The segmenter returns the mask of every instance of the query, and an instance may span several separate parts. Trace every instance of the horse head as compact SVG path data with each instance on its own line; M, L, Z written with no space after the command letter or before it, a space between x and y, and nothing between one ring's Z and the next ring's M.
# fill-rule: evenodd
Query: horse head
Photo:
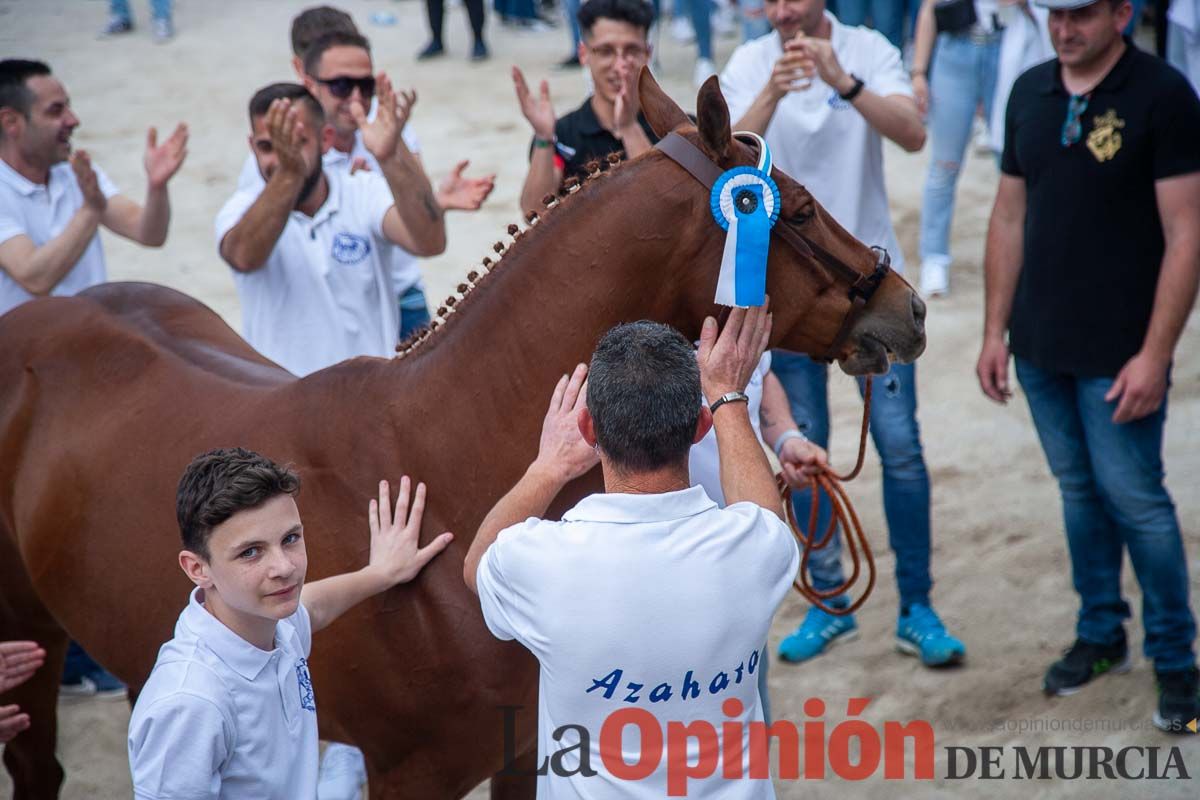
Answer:
M837 361L846 374L885 373L892 358L908 364L925 350L925 305L910 285L898 274L887 268L887 254L860 242L845 230L801 184L775 167L771 174L780 191L781 207L769 248L767 282L774 320L771 346ZM714 172L757 163L756 145L732 133L728 108L714 76L699 89L695 125L644 68L640 78L639 93L643 113L657 135L664 138L673 131L685 139L711 163ZM680 190L693 195L695 212L707 223L696 227L706 239L702 253L721 253L723 230L710 219L708 187L687 174L682 164L671 164L681 177ZM711 280L684 280L688 316L696 320L712 312L718 259L703 258L705 270L712 260Z

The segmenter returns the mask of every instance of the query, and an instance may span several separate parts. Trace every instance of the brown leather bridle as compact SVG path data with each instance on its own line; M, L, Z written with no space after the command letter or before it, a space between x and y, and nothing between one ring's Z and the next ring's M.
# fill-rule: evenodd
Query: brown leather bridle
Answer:
M878 254L874 271L868 276L853 268L795 229L785 221L779 221L771 231L815 265L847 283L850 306L835 337L823 354L813 355L814 359L827 362L832 361L845 342L854 324L887 274L891 271L889 253L882 247L872 247ZM680 134L672 132L659 141L656 147L692 175L709 191L724 172L706 154Z

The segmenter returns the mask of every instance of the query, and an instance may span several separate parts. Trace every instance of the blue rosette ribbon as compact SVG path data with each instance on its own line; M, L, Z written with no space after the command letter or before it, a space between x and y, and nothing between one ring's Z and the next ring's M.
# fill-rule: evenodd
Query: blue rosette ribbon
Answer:
M770 176L772 165L770 150L761 137L750 132L736 132L735 136L752 138L758 142L760 156L756 167L740 166L725 171L714 184L710 196L711 209L715 220L727 233L715 298L717 305L747 307L763 305L766 298L766 271L771 229L779 217L781 201L779 189Z

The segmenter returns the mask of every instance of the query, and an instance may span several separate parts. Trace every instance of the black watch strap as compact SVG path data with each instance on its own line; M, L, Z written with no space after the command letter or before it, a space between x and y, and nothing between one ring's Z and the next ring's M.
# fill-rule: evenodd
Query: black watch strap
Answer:
M715 414L718 409L726 403L735 402L749 402L749 398L744 392L737 391L727 393L719 398L710 405L710 414Z
M839 93L839 97L843 100L848 101L852 101L860 94L864 87L864 81L860 78L852 73L850 75L854 80L855 82L853 87L847 92L843 94Z

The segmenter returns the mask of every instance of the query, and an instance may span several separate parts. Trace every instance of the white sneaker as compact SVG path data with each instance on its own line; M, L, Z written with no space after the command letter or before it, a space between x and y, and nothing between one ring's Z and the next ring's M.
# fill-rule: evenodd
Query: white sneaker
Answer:
M993 148L992 139L987 121L977 115L974 120L972 139L972 146L975 152L980 155L987 155L993 152Z
M949 284L949 260L942 258L928 258L921 263L920 291L923 296L928 297L942 296L948 294Z
M709 77L717 74L714 62L711 59L699 58L696 63L694 73L694 83L697 88L701 86Z
M717 35L725 38L736 36L739 32L737 13L735 9L729 5L721 4L711 13L711 23L713 32Z
M366 782L367 778L363 754L359 749L342 743L332 742L327 745L320 765L317 792L318 800L360 800L362 787Z
M669 35L675 41L681 43L689 43L695 40L695 33L691 22L688 18L681 16L677 16L672 19L669 26Z

